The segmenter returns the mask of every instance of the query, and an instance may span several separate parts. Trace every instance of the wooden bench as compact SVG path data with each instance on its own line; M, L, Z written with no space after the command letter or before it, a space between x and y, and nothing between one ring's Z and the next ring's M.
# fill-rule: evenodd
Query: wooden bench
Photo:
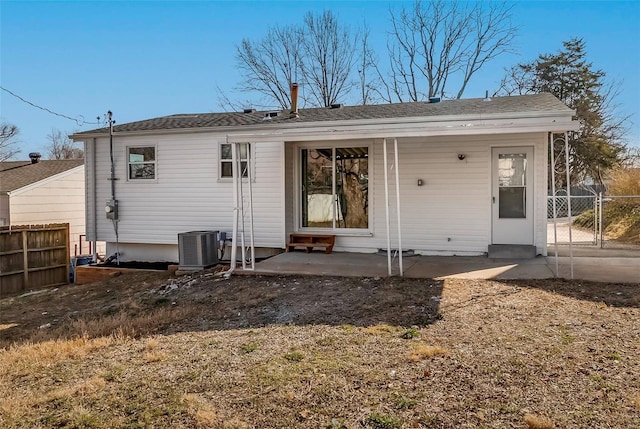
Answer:
M314 248L324 248L326 255L331 253L335 243L335 235L323 234L314 234L292 233L290 236L290 240L285 251L289 252L297 247L303 247L308 254Z

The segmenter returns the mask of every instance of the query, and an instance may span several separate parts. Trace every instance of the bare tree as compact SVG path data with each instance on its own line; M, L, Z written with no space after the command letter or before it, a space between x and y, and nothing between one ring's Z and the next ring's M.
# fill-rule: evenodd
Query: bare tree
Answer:
M12 158L21 151L20 149L16 149L15 146L18 142L15 137L20 133L18 127L12 124L2 122L0 125L0 162L6 161Z
M330 10L319 14L307 13L301 25L285 27L271 27L264 38L258 41L244 39L236 49L236 62L243 78L236 88L242 92L260 94L268 105L276 105L283 109L290 108L290 86L295 82L301 85L301 104L312 106L328 106L347 96L353 85L350 79L355 65L357 37L346 27L340 25L336 16ZM237 103L232 101L220 90L218 96L220 104L226 107L237 107Z
M330 11L325 11L321 14L315 15L309 12L305 15L303 27L300 31L303 53L301 68L304 79L303 84L308 88L308 94L304 99L312 105L327 107L337 102L351 90L353 85L349 80L355 65L356 37L352 36L348 28L340 25L336 16Z
M391 35L387 45L389 56L389 71L387 75L379 74L383 84L378 93L388 102L418 101L437 96L461 98L469 82L476 72L489 62L500 55L510 51L510 47L517 30L511 23L511 7L504 3L482 2L465 3L458 1L433 0L427 1L416 0L411 9L402 8L399 13L391 11Z
M47 147L48 155L48 159L56 160L69 159L79 159L84 157L83 149L76 147L74 142L68 138L67 134L57 129L52 129L50 133L47 136L49 143Z
M273 27L268 30L266 37L256 43L244 38L237 48L236 60L241 71L243 80L238 87L242 92L255 92L261 94L283 109L290 107L290 88L292 83L297 81L301 73L301 60L298 43L299 29L294 27Z
M369 39L370 31L364 23L362 30L359 34L360 38L359 48L360 54L357 59L359 80L360 104L365 105L374 103L380 99L376 94L381 83L376 76L378 74L377 69L378 57L376 53L369 43Z

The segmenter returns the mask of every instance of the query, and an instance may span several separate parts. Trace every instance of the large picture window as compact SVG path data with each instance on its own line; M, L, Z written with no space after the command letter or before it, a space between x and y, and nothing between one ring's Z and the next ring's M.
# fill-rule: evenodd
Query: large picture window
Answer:
M128 169L128 180L152 180L156 178L156 149L153 145L149 147L127 147Z
M349 148L317 148L301 150L301 175L302 185L301 208L301 226L312 228L330 228L367 229L369 225L368 194L368 183L369 151L368 147L351 147Z
M220 178L233 178L232 161L232 144L224 143L220 145ZM250 153L251 148L249 143L238 143L239 147L239 156L241 172L241 177L246 178L248 177L248 173Z

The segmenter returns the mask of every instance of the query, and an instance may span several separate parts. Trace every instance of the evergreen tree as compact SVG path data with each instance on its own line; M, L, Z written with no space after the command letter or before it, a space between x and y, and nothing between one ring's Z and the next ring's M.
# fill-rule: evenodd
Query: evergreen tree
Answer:
M616 94L616 87L604 81L606 75L604 71L594 69L592 63L587 63L585 44L582 39L574 38L563 43L563 49L557 53L540 55L535 62L518 65L509 70L509 74L503 81L499 93L504 95L549 92L553 94L576 112L576 118L580 124L580 130L569 133L571 179L574 184L588 177L602 184L603 174L617 166L624 160L626 152L624 137L626 130L624 124L628 117L621 118L616 115L614 101ZM559 163L564 163L564 154L560 154Z

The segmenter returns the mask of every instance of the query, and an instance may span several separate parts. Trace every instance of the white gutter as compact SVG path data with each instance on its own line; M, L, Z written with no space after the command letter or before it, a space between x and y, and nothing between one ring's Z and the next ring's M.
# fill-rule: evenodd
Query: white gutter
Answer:
M518 123L488 124L452 124L436 127L432 127L419 124L412 126L407 124L381 125L364 128L347 128L343 129L335 128L300 129L287 132L283 130L273 130L268 133L253 133L229 134L230 141L245 141L249 139L254 142L279 140L294 141L335 140L349 139L354 137L361 138L378 138L382 135L389 135L390 131L396 138L407 137L423 137L455 135L478 135L547 132L553 131L558 132L577 129L579 125L578 121L554 122L539 122L526 124Z

